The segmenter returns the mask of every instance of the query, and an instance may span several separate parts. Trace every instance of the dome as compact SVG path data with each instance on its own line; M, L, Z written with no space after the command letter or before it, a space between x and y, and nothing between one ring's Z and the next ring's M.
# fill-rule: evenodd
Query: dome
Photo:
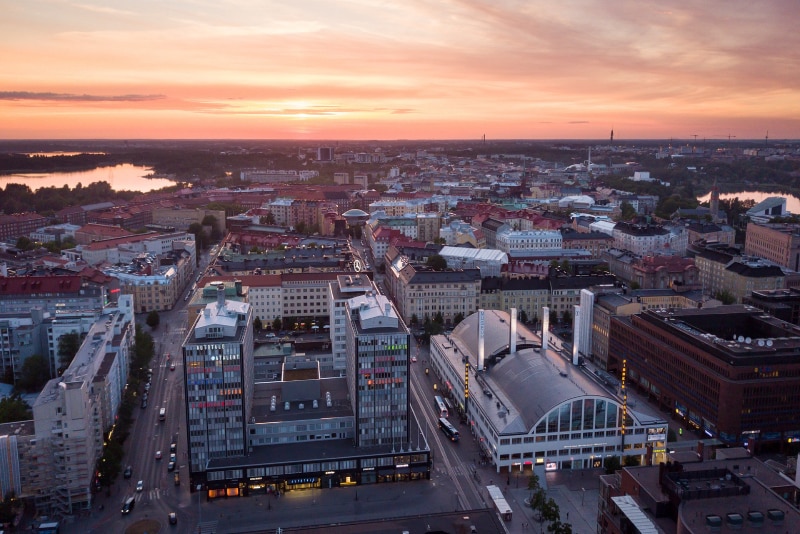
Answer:
M356 217L369 217L369 214L363 211L364 210L356 209L355 208L347 211L342 214L342 216L347 218Z

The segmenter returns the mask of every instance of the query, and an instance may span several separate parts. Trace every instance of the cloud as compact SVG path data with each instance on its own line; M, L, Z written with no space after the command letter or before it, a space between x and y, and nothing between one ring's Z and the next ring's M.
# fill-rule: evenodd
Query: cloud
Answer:
M0 91L0 100L7 100L18 101L22 100L43 101L86 102L140 102L158 100L165 98L165 96L157 94L145 95L130 94L122 95L111 95L107 96L103 95L77 94L45 92L13 91Z
M575 121L568 121L568 124L589 124L590 122L591 121L583 120L577 120Z

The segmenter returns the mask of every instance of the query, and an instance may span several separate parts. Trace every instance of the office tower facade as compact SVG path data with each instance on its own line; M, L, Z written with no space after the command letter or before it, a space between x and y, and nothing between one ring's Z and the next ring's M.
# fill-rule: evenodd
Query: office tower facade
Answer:
M193 489L198 484L205 484L205 473L208 462L214 459L245 456L247 452L245 429L251 413L254 381L253 370L253 320L252 307L244 302L226 300L224 288L220 288L216 302L208 303L196 320L183 345L190 476Z
M347 321L346 337L348 358L347 365L348 383L351 401L356 419L356 447L390 446L394 449L401 450L409 447L409 391L410 333L387 297L372 291L346 301Z

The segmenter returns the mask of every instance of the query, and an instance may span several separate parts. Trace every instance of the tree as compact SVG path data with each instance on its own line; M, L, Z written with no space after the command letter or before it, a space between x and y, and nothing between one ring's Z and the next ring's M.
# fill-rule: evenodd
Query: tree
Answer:
M440 255L436 254L429 257L426 262L427 266L436 271L441 271L446 270L448 266L445 258Z
M260 318L261 317L256 317L253 322L253 326L255 331L257 332L262 330L263 326L262 322Z
M272 212L268 212L266 216L261 217L261 222L262 224L271 225L275 225L276 221L274 216Z
M278 331L282 329L282 322L280 317L276 317L273 322L272 324L273 330L274 330Z
M714 297L721 302L726 305L731 304L735 304L736 300L735 296L727 289L723 289L715 293Z
M637 214L635 209L628 201L623 201L621 205L621 214L620 216L623 221L629 221L633 219Z
M412 325L416 326L419 322L418 316L416 314L412 314L410 321L411 325Z
M518 318L521 323L526 324L527 324L528 320L527 314L525 310L521 309L518 314Z
M572 323L572 316L569 311L570 310L564 310L562 313L562 322L567 325L571 325Z
M209 214L204 217L202 221L202 225L206 226L211 228L211 240L217 242L222 237L221 232L218 227L218 222L215 216Z
M624 466L627 467L635 467L640 465L641 463L641 458L638 456L630 456L630 455L624 457Z
M558 320L558 316L556 311L554 310L556 309L551 309L549 312L549 321L551 326L556 324Z
M464 319L464 314L460 312L456 314L455 315L453 319L453 326L456 326L461 323Z
M8 491L3 497L2 501L0 501L0 524L12 524L22 504L13 491Z
M50 374L50 365L48 360L45 356L34 354L25 359L21 367L20 377L17 381L17 387L25 391L30 392L39 391L51 377Z
M155 329L159 326L160 322L160 317L157 311L153 310L148 313L146 320L146 324L153 329Z
M306 223L303 221L299 221L295 226L295 231L300 234L305 234L307 229L306 227Z
M59 365L60 369L67 369L80 348L82 339L80 334L75 331L64 334L58 339L58 347Z
M612 474L619 470L621 466L619 456L612 456L605 459L605 470L606 474Z
M192 223L188 228L187 232L194 234L195 238L196 245L198 250L202 250L207 248L208 244L208 238L203 227L200 223Z
M12 422L29 420L33 418L32 412L29 405L20 397L19 393L15 392L12 396L3 398L0 402L0 424Z

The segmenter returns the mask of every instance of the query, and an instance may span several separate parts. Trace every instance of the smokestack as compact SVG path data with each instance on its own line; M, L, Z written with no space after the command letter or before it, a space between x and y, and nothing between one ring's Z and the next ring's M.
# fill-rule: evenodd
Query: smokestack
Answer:
M549 307L543 307L542 330L542 346L541 353L545 356L549 345Z
M510 330L509 351L511 355L515 354L517 351L517 345L516 341L517 333L517 308L510 308Z
M225 303L225 289L223 284L219 284L217 287L217 303L219 307L224 307Z
M573 337L572 362L576 367L579 363L579 347L581 339L580 333L581 329L581 309L579 305L574 305Z
M485 311L481 308L478 313L479 313L478 338L478 371L484 371L485 353Z

